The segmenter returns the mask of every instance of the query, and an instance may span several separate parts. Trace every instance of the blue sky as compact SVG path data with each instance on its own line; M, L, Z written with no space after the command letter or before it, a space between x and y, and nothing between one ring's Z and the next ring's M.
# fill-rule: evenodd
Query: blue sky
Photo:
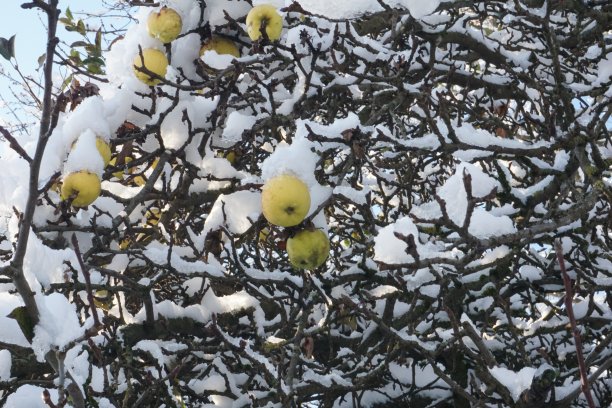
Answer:
M38 79L41 73L36 71L39 57L44 54L46 45L46 16L36 9L23 10L20 5L27 0L2 0L2 11L0 15L0 37L8 38L16 34L15 48L16 62L20 69L25 76L31 76ZM76 17L77 12L84 9L89 10L100 10L102 6L102 0L59 0L59 6L63 14L68 6ZM14 102L15 98L9 89L10 80L0 75L0 96L9 102ZM9 62L0 57L0 68L9 76L18 79L18 75ZM62 40L69 38L76 40L77 36L66 31L63 25L59 23L57 35ZM6 111L0 99L0 125L3 119L10 121L14 119Z
M14 34L17 34L16 41L16 55L18 63L24 68L31 66L33 68L37 58L44 52L44 36L45 30L42 21L43 17L42 13L31 10L24 10L20 6L24 1L18 0L3 1L3 10L0 14L0 37L8 38ZM8 67L8 62L2 61L3 67Z
M9 38L12 34L17 34L16 43L16 55L17 61L22 68L35 68L37 64L36 60L45 50L45 35L46 17L40 12L35 9L25 10L21 8L21 4L27 2L24 0L2 0L2 13L0 13L0 37ZM63 14L68 6L75 13L83 9L90 10L99 10L102 5L102 0L59 0L59 6ZM58 30L59 38L65 37L67 32L60 23ZM2 65L6 68L6 63Z

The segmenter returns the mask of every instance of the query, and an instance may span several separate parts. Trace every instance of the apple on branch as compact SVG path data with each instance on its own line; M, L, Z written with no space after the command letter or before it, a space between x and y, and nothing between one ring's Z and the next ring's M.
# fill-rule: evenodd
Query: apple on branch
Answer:
M142 71L143 67L149 71L161 77L165 77L168 64L168 60L165 54L160 50L152 48L149 48L142 50L142 56L138 52L133 61L133 68L135 76L141 81L147 85L154 86L161 82L161 80Z
M299 232L292 237L288 239L286 247L290 262L295 268L302 269L315 269L324 263L329 254L330 248L329 240L326 233L317 229L307 229Z
M102 158L105 166L109 164L111 157L111 149L109 143L108 143L102 138L97 136L96 141L96 147Z
M262 190L262 209L265 218L272 224L284 227L288 227L297 225L303 221L310 209L310 195L308 187L304 182L294 175L288 174L283 174L272 178L265 183Z
M271 42L279 39L282 31L283 19L274 6L267 4L254 6L248 14L246 20L247 28L247 32L251 40L254 41L258 40L262 35L262 30L265 30L266 35Z
M240 56L240 52L238 48L234 42L228 39L218 36L214 36L209 39L201 46L199 54L201 56L207 51L216 51L220 55L230 55L239 58Z
M147 28L150 36L158 39L165 44L175 40L182 31L182 21L181 17L174 9L164 6L157 12L152 12L147 19Z
M77 171L69 174L64 178L61 189L61 200L70 200L70 203L75 207L86 207L95 201L101 193L101 183L99 177L94 173L87 171Z

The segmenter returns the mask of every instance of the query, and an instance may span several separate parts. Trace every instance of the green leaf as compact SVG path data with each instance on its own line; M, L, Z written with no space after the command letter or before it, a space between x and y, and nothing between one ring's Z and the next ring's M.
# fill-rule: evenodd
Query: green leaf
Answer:
M96 34L95 39L95 46L97 50L101 50L102 46L102 36L101 29L99 29Z
M83 41L74 41L70 46L71 48L80 47L85 47L89 45L87 42Z
M6 59L6 60L10 60L10 59L15 57L15 35L11 36L8 40L0 37L0 55Z
M84 65L85 64L92 64L104 65L104 60L101 58L90 56L82 61Z
M83 20L78 20L76 29L81 35L85 35L86 33L86 28L84 23Z
M38 64L38 68L36 69L40 69L44 64L46 59L46 53L43 53L42 55L38 57L37 62Z
M71 83L73 79L73 74L70 74L63 82L60 88L62 91L66 89Z
M71 26L73 25L72 20L68 19L69 18L61 17L63 18L59 18L58 21L66 25L67 26Z
M70 20L74 19L73 18L73 16L69 7L67 7L66 12L66 17Z
M12 319L16 320L20 328L27 340L31 343L34 336L34 323L27 311L27 308L24 306L19 306L14 309L6 316Z

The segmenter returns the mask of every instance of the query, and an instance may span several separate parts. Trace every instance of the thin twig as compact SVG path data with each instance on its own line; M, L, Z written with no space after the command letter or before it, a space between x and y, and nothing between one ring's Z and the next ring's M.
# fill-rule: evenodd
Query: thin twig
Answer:
M601 375L612 367L612 358L609 358L601 364L589 377L589 384L594 383ZM580 394L582 385L577 387L562 399L555 402L560 407L566 407Z
M555 251L562 274L566 293L565 298L565 304L568 317L570 322L575 343L577 360L578 360L581 383L581 388L586 398L590 408L595 408L594 400L591 394L587 372L583 354L580 332L577 326L573 308L573 301L572 284L566 269L563 254L563 249L560 240L555 240Z
M76 235L73 232L71 239L74 249L76 255L85 280L87 296L90 306L94 321L95 328L101 325L100 324L93 296L89 271L83 260Z
M9 146L29 163L31 163L32 159L28 154L21 146L17 141L10 133L10 132L0 125L0 132L5 139L9 142Z
M44 403L49 407L52 408L57 408L57 405L54 404L51 398L50 392L46 389L43 392L42 398Z

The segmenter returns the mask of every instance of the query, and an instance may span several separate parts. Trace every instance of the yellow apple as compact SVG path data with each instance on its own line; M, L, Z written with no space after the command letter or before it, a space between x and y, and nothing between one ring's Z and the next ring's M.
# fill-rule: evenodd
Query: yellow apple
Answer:
M117 167L124 169L121 171L113 172L112 175L116 178L120 180L123 180L124 174L133 173L135 168L131 167L127 168L127 166L133 159L130 157L126 157L125 156L123 165ZM108 162L112 166L117 166L116 163L117 158L113 158Z
M93 299L94 303L97 307L107 311L113 306L113 297L112 293L111 293L106 290L96 290L93 294Z
M142 176L138 175L132 179L132 182L138 186L142 186L146 184L147 180Z
M131 157L124 157L124 163L122 166L118 166L119 168L123 168L123 170L112 173L113 177L123 181L124 175L132 174L138 170L134 166L127 168L128 164L133 160ZM143 186L147 181L144 176L138 175L129 180L133 183L139 186ZM116 167L116 157L110 160L109 164ZM153 168L157 165L158 159L155 159L151 167Z
M78 171L68 174L63 181L61 191L61 199L63 200L72 199L71 204L76 207L86 207L96 200L101 191L101 183L99 178L96 174L86 171Z
M292 237L288 239L286 247L290 262L295 268L302 269L314 269L323 264L329 255L330 247L329 239L324 231L316 230L302 230Z
M147 28L150 36L158 39L165 44L175 40L182 31L182 21L181 17L174 9L164 6L157 12L151 12L147 20Z
M267 181L264 185L262 191L262 208L265 218L272 224L284 227L288 227L300 224L307 214L310 208L310 195L308 187L304 182L294 175L286 174L282 174Z
M134 73L139 80L148 85L152 86L161 82L161 80L153 77L146 73L139 71L138 68L143 68L143 60L144 62L144 67L153 73L163 77L165 76L168 64L168 60L165 54L161 50L150 48L142 50L142 58L139 52L133 60L133 67Z
M220 158L224 158L232 164L232 165L235 164L238 159L241 155L241 153L236 150L231 149L233 150L223 150L217 151L216 156Z
M237 151L231 150L223 157L231 163L229 164L235 164L236 161L238 157Z
M151 208L145 212L145 217L146 221L145 225L149 225L154 226L158 224L160 220L161 215L161 211L158 207L153 207Z
M97 136L96 141L96 147L100 154L103 160L105 166L109 164L111 157L111 152L110 145L103 139Z
M231 55L237 58L240 57L240 52L238 48L234 42L228 39L221 37L214 36L208 40L204 43L200 49L199 55L201 56L207 51L216 51L220 55Z
M147 180L146 178L141 175L135 176L132 180L133 183L139 186L142 186L146 184ZM159 158L155 158L151 165L151 169L155 169L159 161ZM130 171L132 174L135 170L133 167Z
M266 4L253 7L248 14L246 20L247 28L247 32L252 41L258 40L262 35L261 30L263 25L269 40L274 41L279 39L281 35L283 22L282 18L274 6L267 4Z
M131 246L132 242L131 238L127 237L121 240L118 246L119 246L119 249L124 250L128 249Z
M261 229L258 235L258 238L260 242L264 242L267 241L267 240L270 235L270 229L266 227L266 228Z

